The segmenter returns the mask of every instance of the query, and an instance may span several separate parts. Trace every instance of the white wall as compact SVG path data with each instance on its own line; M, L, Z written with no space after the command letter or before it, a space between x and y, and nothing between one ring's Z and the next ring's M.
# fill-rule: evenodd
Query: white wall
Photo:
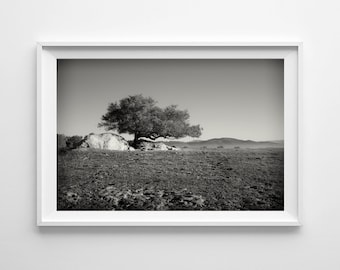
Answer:
M207 1L199 0L91 1L81 0L71 1L13 0L2 1L0 12L1 54L0 62L1 142L1 177L0 200L1 209L0 252L0 269L209 269L340 269L340 222L339 199L340 185L339 172L340 58L339 1L289 0L271 0ZM105 228L39 228L35 227L36 203L36 142L36 56L35 49L37 41L304 41L304 58L303 145L304 159L301 165L304 177L303 206L304 226L300 228Z

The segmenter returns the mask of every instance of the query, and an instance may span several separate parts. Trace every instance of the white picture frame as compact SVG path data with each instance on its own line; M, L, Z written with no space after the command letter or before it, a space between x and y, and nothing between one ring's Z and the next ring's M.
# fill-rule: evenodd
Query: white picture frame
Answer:
M302 43L198 43L74 43L40 42L37 46L37 226L44 226L297 226L301 225L302 189L300 164L301 156L301 150L298 142L301 137L302 65ZM183 58L191 59L284 59L284 165L284 211L279 211L57 211L57 183L57 149L56 144L57 124L57 59L84 59L159 59Z

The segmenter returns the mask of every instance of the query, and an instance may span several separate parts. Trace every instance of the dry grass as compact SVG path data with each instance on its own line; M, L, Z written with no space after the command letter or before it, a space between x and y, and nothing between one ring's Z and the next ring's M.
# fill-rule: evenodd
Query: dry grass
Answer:
M211 151L179 151L145 152L141 151L129 152L90 150L75 150L64 153L58 154L58 210L283 210L283 184L284 180L283 169L283 149L216 149Z

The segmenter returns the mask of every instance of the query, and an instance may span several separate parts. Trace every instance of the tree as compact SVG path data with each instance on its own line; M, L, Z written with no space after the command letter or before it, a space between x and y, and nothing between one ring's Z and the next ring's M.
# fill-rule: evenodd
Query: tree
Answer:
M189 123L189 113L185 110L179 110L176 105L171 105L163 109L157 106L155 101L151 98L140 95L135 95L122 99L118 102L109 104L106 114L102 116L102 120L98 125L98 127L103 127L107 130L116 130L120 133L126 133L134 135L134 144L136 144L139 138L144 137L153 140L160 138L181 138L186 136L197 137L201 135L202 128L198 125L191 126Z
M67 139L65 135L63 134L57 134L57 146L58 150L60 148L65 148L66 146L66 139Z
M66 140L66 146L70 149L74 149L80 146L82 142L83 139L82 136L80 136L74 135L76 136L67 137Z

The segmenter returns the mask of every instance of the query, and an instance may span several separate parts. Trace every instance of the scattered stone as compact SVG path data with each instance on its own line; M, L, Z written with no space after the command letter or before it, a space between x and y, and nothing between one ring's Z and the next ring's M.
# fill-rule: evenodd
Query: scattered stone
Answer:
M113 186L109 186L99 191L100 198L110 203L112 210L174 210L178 209L199 210L203 208L205 200L202 196L193 194L186 189L168 192L163 190L158 190L152 187L136 189L137 190L126 189L124 190L118 189Z
M77 193L71 192L70 191L66 193L66 200L71 203L76 204L81 198Z

